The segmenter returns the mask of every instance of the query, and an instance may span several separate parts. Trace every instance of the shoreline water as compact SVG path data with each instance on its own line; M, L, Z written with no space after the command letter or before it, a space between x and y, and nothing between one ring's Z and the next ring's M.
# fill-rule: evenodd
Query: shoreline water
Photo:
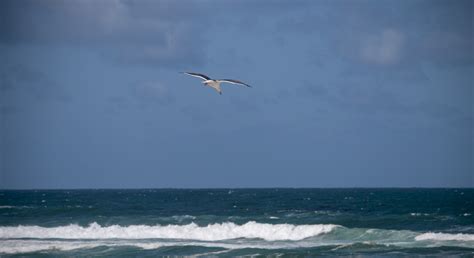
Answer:
M276 188L272 189L166 189L72 190L32 191L0 190L0 255L92 256L193 255L231 256L240 255L279 255L283 254L299 256L316 255L353 255L374 256L395 254L408 255L473 255L474 248L474 189L289 189Z

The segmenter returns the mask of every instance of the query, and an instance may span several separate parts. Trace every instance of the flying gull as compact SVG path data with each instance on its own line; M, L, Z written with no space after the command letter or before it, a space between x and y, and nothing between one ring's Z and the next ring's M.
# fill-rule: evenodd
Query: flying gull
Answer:
M207 76L203 74L196 73L190 72L182 72L185 74L202 79L202 83L207 86L214 88L219 94L222 94L220 84L224 82L225 83L229 83L233 84L242 85L249 87L251 87L251 86L247 84L237 80L229 79L212 79Z

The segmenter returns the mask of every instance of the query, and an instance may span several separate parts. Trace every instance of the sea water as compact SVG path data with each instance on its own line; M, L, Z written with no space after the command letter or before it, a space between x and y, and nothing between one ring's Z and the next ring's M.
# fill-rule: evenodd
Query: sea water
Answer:
M426 255L442 257L464 255L470 257L474 256L474 189L181 189L118 190L30 190L26 191L6 190L0 191L0 256L65 256L109 256L113 257L148 256L267 256L271 255L312 256L359 255L366 256L403 256Z

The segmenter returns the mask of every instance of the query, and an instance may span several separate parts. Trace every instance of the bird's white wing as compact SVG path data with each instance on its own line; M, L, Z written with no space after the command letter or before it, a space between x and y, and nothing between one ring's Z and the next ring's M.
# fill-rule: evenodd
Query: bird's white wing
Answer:
M203 74L196 73L190 72L182 72L185 74L195 77L199 78L203 80L209 80L211 79L207 76Z
M243 82L237 80L229 79L221 79L217 81L222 82L224 82L234 84L243 85L248 87L252 87L251 86Z

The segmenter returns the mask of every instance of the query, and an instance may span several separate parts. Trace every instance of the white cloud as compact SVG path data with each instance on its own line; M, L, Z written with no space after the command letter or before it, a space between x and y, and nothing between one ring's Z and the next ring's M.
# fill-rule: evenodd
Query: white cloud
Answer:
M400 32L396 30L392 29L386 29L381 32L375 35L370 35L362 42L360 50L360 54L363 60L372 63L385 65L388 64L392 64L396 63L400 60L404 43L404 35Z

